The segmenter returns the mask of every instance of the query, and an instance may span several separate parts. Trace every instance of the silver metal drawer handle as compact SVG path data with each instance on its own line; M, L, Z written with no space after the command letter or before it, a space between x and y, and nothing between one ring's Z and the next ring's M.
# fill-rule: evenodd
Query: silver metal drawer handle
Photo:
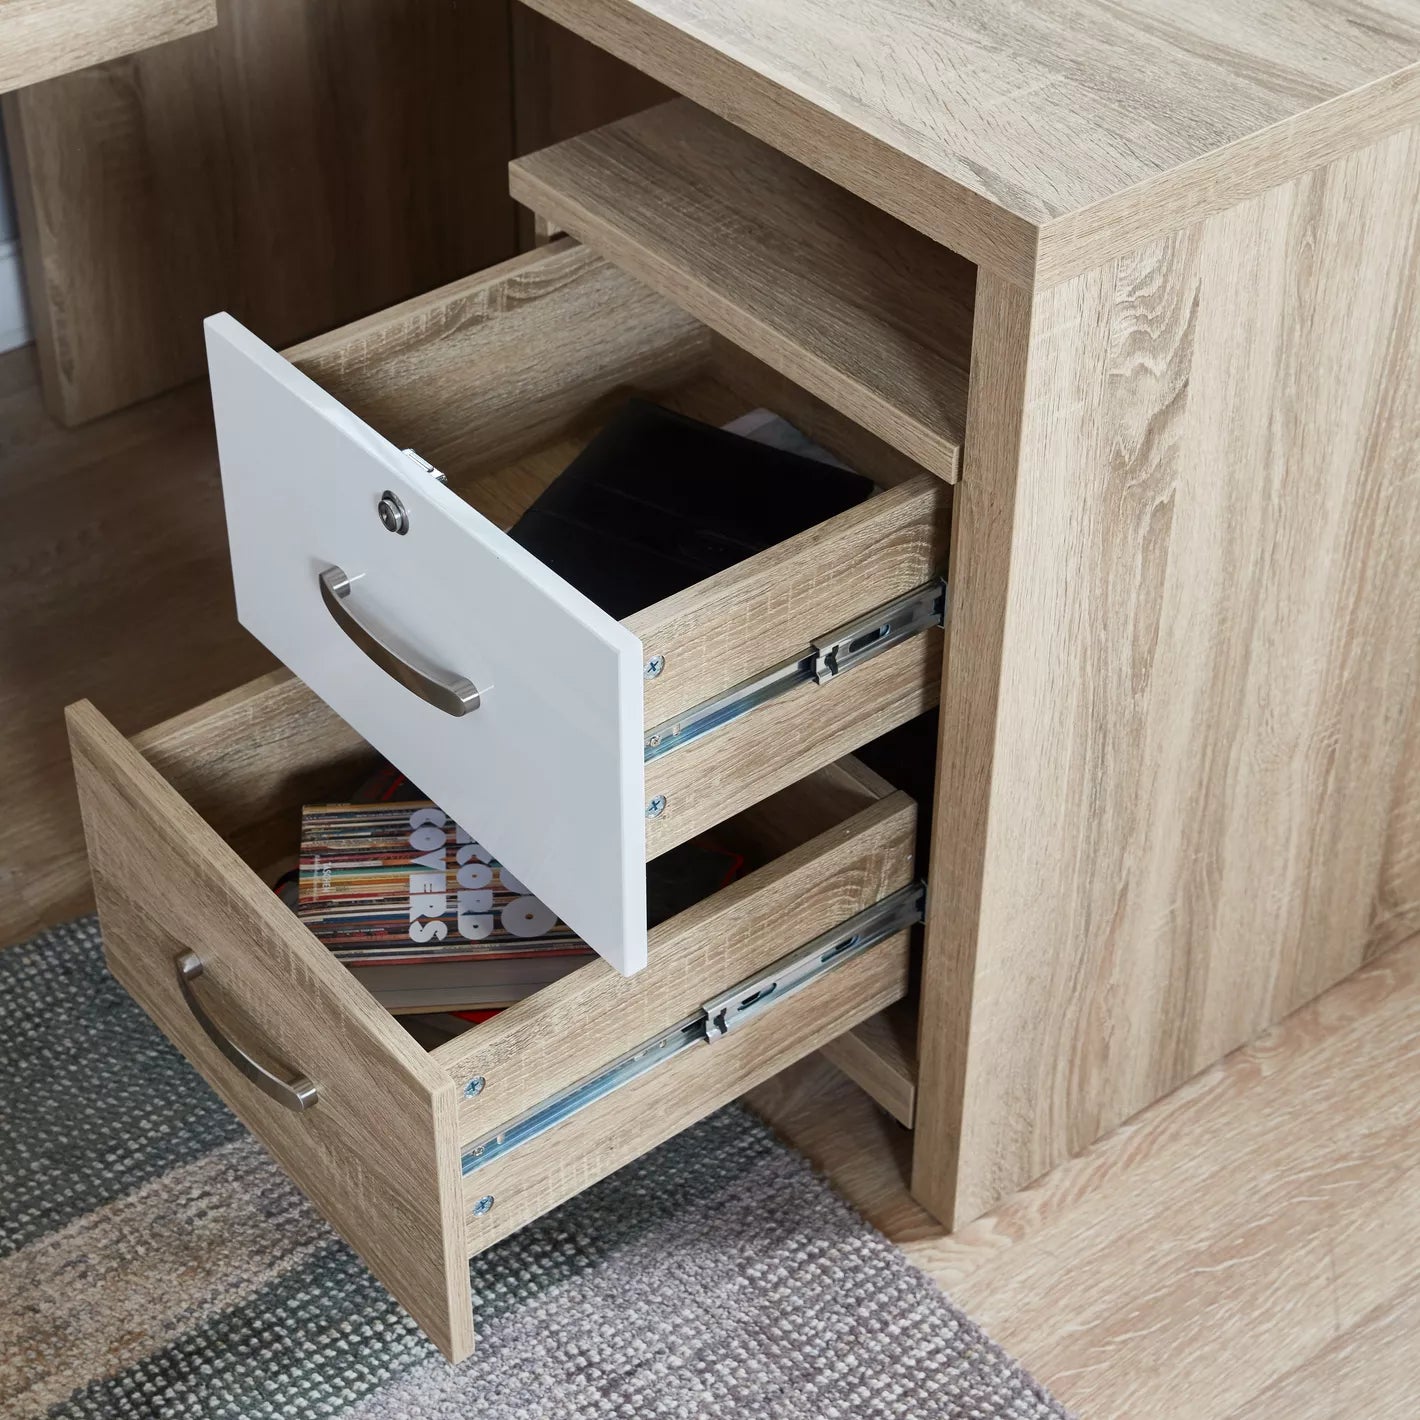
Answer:
M192 1014L214 1045L244 1076L270 1097L289 1109L299 1112L313 1107L318 1101L318 1088L308 1078L301 1076L289 1083L267 1070L238 1047L207 1014L193 989L193 983L203 975L204 966L200 958L192 951L184 951L175 958L177 978L185 1001Z
M370 660L420 698L451 715L463 716L479 708L481 696L477 687L462 677L412 664L382 640L377 632L360 620L349 602L352 583L340 567L332 565L319 574L320 591L325 606L336 623Z

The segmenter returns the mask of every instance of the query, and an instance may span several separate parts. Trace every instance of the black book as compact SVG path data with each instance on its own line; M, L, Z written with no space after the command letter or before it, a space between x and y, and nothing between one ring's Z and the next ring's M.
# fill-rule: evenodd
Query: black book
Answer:
M624 618L862 502L874 492L872 481L861 475L694 420L640 398L633 398L612 418L509 532L512 537L614 618Z

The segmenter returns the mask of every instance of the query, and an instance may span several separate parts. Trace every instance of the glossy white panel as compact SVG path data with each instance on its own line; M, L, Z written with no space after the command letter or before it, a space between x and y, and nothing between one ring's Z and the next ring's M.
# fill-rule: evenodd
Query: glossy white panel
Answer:
M646 951L641 646L635 637L228 315L207 320L207 344L239 618L241 622L372 744L481 841L600 953L626 974L644 966ZM383 669L342 629L321 598L320 574L334 565L352 581L346 607L407 661L478 686L480 706L460 717L436 708ZM377 514L386 490L396 494L408 513L408 533L390 533Z

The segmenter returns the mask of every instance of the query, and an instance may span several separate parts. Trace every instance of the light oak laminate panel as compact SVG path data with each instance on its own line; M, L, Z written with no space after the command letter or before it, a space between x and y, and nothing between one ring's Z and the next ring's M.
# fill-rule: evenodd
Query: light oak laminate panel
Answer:
M851 1079L901 1124L910 1129L914 1123L917 1064L916 1054L917 1006L916 1000L905 1000L867 1019L858 1026L827 1044L822 1051L823 1056Z
M687 101L676 100L516 161L509 170L512 196L611 258L722 333L947 481L955 480L964 423L974 267L911 229Z
M665 799L664 812L646 821L646 852L651 859L933 707L937 700L944 632L930 629L820 685L809 681L693 742L645 765L645 792L649 801L658 796Z
M218 0L216 29L17 92L5 99L5 127L12 158L31 309L49 409L60 422L78 423L192 379L205 371L201 320L225 308L271 345L284 345L502 259L515 250L515 223L504 171L512 145L506 4L427 5L418 0Z
M751 862L764 862L797 850L805 841L841 824L874 802L892 796L897 789L854 756L848 756L762 801L726 823L724 831L733 833L735 848Z
M304 802L320 802L328 793L347 794L373 753L355 731L289 671L283 667L180 714L135 736L133 744L174 790L219 833L232 833L282 809L299 809Z
M965 458L972 474L955 491L950 562L953 580L951 630L944 663L935 802L950 807L949 814L934 813L920 1018L918 1089L914 1102L916 1194L947 1224L958 1220L958 1182L965 1170L960 1151L973 991L992 790L1018 468L1022 462L1032 310L1029 294L999 278L983 276L979 283L973 351L974 389Z
M587 431L632 389L654 396L671 390L702 370L709 350L708 332L694 319L590 251L565 238L331 331L283 352L294 365L393 442L412 446L456 483L465 473L498 466L575 431ZM480 507L479 484L469 482L466 495Z
M912 801L899 792L875 802L860 789L861 808L780 857L651 931L647 967L632 978L621 977L611 966L595 961L440 1047L433 1057L460 1086L477 1075L485 1078L485 1089L459 1106L464 1141L490 1131L696 1011L701 1004L911 881L916 815Z
M1420 15L1404 0L1364 6L1305 0L1265 8L1208 0L1168 6L1153 0L1084 0L1072 6L1040 6L1021 0L907 0L888 8L856 0L529 0L535 8L983 266L1019 284L1053 283L1339 156L1420 117Z
M936 477L921 475L914 483L899 485L624 620L642 642L646 658L660 654L665 664L659 675L645 683L644 704L648 729L769 667L807 652L806 625L819 637L946 572L951 493Z
M925 970L919 1086L915 1191L940 1217L963 1224L1420 926L1420 488L1412 463L1420 425L1420 221L1414 201L1420 138L1413 129L1031 299L983 277L967 479L954 514L952 641L944 683L942 793L954 812L938 820Z
M0 94L205 30L216 23L216 0L0 0Z
M463 1240L454 1084L124 737L85 701L71 708L68 717L107 962L121 982L452 1359L462 1359L472 1348L471 1304ZM277 1073L300 1072L318 1087L316 1103L304 1112L292 1112L244 1078L210 1041L185 1003L175 972L175 957L189 949L198 952L206 969L195 990L229 1036Z
M1420 1296L1420 1134L1404 1123L1420 1114L1420 944L1420 937L1378 958L1254 1042L1175 1091L974 1223L948 1237L906 1193L911 1136L819 1057L803 1061L752 1092L749 1102L835 1182L840 1191L1078 1415L1110 1420L1169 1414L1200 1420L1337 1420L1347 1415L1406 1420L1420 1409L1420 1368L1414 1364L1415 1319Z
M863 1018L901 998L908 986L909 934L904 931L847 962L754 1020L713 1042L690 1048L585 1108L556 1127L468 1174L464 1179L469 1251L479 1252L730 1101ZM473 1210L483 1198L492 1198L492 1206L480 1215Z

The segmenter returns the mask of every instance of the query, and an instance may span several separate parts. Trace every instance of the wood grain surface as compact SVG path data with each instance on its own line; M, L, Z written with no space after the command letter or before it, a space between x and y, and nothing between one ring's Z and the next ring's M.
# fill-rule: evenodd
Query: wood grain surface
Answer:
M1395 1392L1388 1392L1381 1372L1364 1384L1336 1373L1338 1341L1420 1287L1420 1257L1412 1233L1420 1214L1420 1132L1414 1127L1420 1088L1420 953L1413 946L1377 962L1246 1050L1189 1083L1091 1150L954 1238L921 1242L909 1251L990 1334L1050 1381L1057 1395L1083 1415L1401 1415L1413 1412L1420 1371L1393 1353ZM1311 1378L1318 1392L1289 1408ZM1240 1317L1237 1297L1258 1299ZM1166 1192L1171 1204L1163 1214L1155 1202ZM1127 1268L1118 1264L1121 1242L1128 1248ZM1128 1299L1120 1298L1121 1273L1128 1277Z
M928 710L936 703L945 633L933 627L819 685L809 681L645 766L646 798L664 797L664 812L646 821L646 851L649 860Z
M1415 1365L1414 1330L1420 1299L1420 1111L1420 937L1383 955L1248 1046L1145 1110L1091 1148L951 1237L907 1193L911 1136L822 1060L806 1060L750 1094L750 1103L833 1180L839 1190L1080 1417L1109 1420L1168 1415L1200 1420L1408 1420L1420 1410L1420 1368Z
M477 1253L738 1096L868 1015L901 998L908 986L909 933L903 932L851 959L754 1020L711 1043L690 1048L573 1115L556 1127L468 1174L464 1180L469 1250ZM492 1197L492 1207L479 1216L471 1212L480 1199Z
M0 94L208 29L216 23L216 0L0 0Z
M513 117L513 154L519 156L543 148L674 97L668 89L619 59L519 3L510 4ZM521 206L517 211L520 248L527 249L547 238L537 230L536 216Z
M845 822L874 802L892 796L897 788L853 756L847 756L778 792L725 822L720 831L733 836L735 848L749 865L761 865L798 849L807 841Z
M914 995L871 1017L823 1047L823 1056L851 1079L902 1125L910 1129L914 1124L917 1066L916 1048L918 1003Z
M1420 220L1414 200L1420 141L1413 129L1032 299L982 278L966 479L954 515L952 643L944 686L942 791L954 814L937 822L923 1012L941 1025L922 1034L915 1190L940 1216L963 1224L1420 926L1420 490L1412 460L1420 426Z
M813 637L823 635L946 572L951 493L937 478L923 473L915 483L899 485L632 616L624 622L642 641L645 656L661 655L665 669L645 684L644 707L647 727L672 718L709 697L787 659L805 654Z
M515 249L514 212L506 193L505 165L512 147L506 5L430 5L408 0L221 0L215 30L16 92L4 104L35 329L50 410L65 423L87 419L193 378L204 370L201 320L225 308L269 343L280 346L507 257Z
M914 1124L915 1193L945 1223L968 1220L959 1212L958 1184L967 1171L960 1150L970 1038L992 793L1013 539L1017 473L1024 461L1024 412L1032 395L1027 384L1033 313L1029 293L994 276L982 275L978 286L973 354L974 389L965 455L970 475L954 492L951 550L951 631L944 661L935 800L950 812L933 814L930 876L924 942L918 1082Z
M684 100L676 100L512 163L509 185L514 197L609 257L718 331L940 476L954 481L964 426L974 270L971 265L804 167Z
M646 969L627 979L604 962L592 962L437 1049L433 1058L461 1088L476 1075L487 1082L480 1095L461 1099L460 1120L465 1142L488 1132L693 1013L705 1001L906 884L912 877L916 806L901 792L873 802L865 792L855 813L651 931Z
M459 1360L472 1348L472 1317L462 1219L454 1084L122 735L85 701L68 716L108 964L115 975L447 1354ZM279 1065L310 1077L320 1092L313 1108L296 1114L264 1095L218 1052L188 1009L175 976L174 959L185 950L197 950L206 968L201 990L220 1026L269 1068Z
M0 787L0 945L8 945L92 908L92 896L64 723L64 706L93 695L118 727L131 734L270 669L274 660L236 624L209 401L205 388L189 388L71 432L55 426L43 409L35 376L32 347L0 356L0 582L5 588L4 614L0 616L0 740L8 767Z
M1360 6L1314 0L1264 7L1209 0L1166 6L1154 0L1084 0L1072 6L1040 6L1017 0L905 0L888 8L856 0L529 0L543 13L976 262L1018 284L1054 283L1186 223L1252 196L1420 118L1420 14L1405 0Z
M562 239L310 340L284 352L289 360L384 436L419 453L454 480L483 467L497 474L500 464L592 423L633 389L653 395L683 382L702 368L709 348L705 328L657 294L570 239ZM477 484L469 483L465 495L478 506Z
M197 706L135 736L132 743L173 789L220 834L229 834L284 810L299 811L303 804L347 795L374 753L353 729L284 667Z

